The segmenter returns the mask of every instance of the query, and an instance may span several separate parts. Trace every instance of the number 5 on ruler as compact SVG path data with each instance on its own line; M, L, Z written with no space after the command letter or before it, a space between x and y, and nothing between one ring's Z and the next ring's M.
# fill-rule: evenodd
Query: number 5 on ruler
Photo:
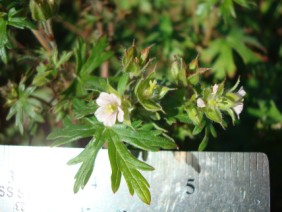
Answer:
M189 188L186 192L186 194L191 195L189 194L193 194L195 190L195 186L192 184L194 181L194 179L188 179L186 186Z

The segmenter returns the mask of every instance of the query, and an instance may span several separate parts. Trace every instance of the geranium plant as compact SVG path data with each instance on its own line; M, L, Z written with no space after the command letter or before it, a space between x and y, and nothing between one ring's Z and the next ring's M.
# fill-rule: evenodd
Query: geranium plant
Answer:
M130 149L135 148L145 151L176 150L177 146L172 135L179 129L192 129L192 135L204 134L198 150L204 150L211 135L217 137L215 124L220 125L223 129L227 128L229 118L235 124L243 109L243 99L246 93L243 88L239 86L239 81L230 89L225 87L225 81L212 85L207 86L202 80L211 69L199 67L198 57L191 61L185 61L181 56L176 56L168 69L168 73L158 70L157 58L151 58L151 48L163 48L159 46L152 46L139 50L135 42L120 55L120 68L104 73L102 77L97 69L113 58L115 53L109 48L106 36L101 36L90 44L81 38L76 40L74 49L65 51L59 50L52 30L52 23L50 19L57 11L58 4L50 0L30 0L29 5L32 21L28 20L22 10L17 10L17 3L9 4L1 14L0 19L1 36L0 45L0 55L3 62L9 65L9 55L6 49L13 48L10 36L8 32L12 27L30 29L43 48L39 51L34 52L24 62L30 67L22 76L18 83L9 80L1 90L1 94L7 99L5 104L9 109L7 120L15 118L15 124L22 134L26 131L35 133L38 126L47 121L56 126L48 136L55 146L68 144L82 139L87 141L87 145L79 155L69 161L68 165L80 164L80 168L75 176L74 193L84 188L93 172L95 161L100 149L106 146L112 170L111 181L112 191L116 192L120 186L121 178L124 177L131 195L136 193L143 202L150 204L151 199L148 182L142 175L140 171L153 171L153 167L138 159L130 153Z
M117 74L113 80L109 77L106 79L99 76L89 75L85 78L76 78L78 85L85 96L72 96L73 114L73 122L65 123L63 128L53 131L47 138L55 141L54 145L62 145L83 138L89 138L89 142L84 150L76 157L68 162L71 164L82 163L75 178L74 192L85 186L92 172L96 157L100 149L107 143L108 152L112 170L111 182L113 193L118 190L122 175L125 179L131 195L136 192L140 199L149 205L150 199L149 184L139 171L152 171L153 167L135 158L129 151L131 146L145 151L156 151L160 149L177 149L176 145L170 136L168 128L172 125L194 125L193 134L198 134L204 131L204 137L198 149L203 150L207 144L210 135L216 137L216 132L214 126L215 122L226 128L228 123L223 119L223 114L229 114L234 124L243 108L243 99L245 92L242 87L237 91L239 80L232 89L224 89L224 82L207 87L202 87L201 81L202 74L210 69L199 68L197 58L187 65L181 58L176 58L172 65L171 70L172 75L170 79L156 77L156 66L151 67L153 60L149 58L150 47L138 51L134 44L130 48L125 50L122 59L122 71ZM95 62L96 58L94 53L92 58L85 58L85 61L80 69L85 70L85 65ZM94 49L106 41L102 37L95 45ZM179 99L172 103L170 99ZM74 55L80 55L76 51Z

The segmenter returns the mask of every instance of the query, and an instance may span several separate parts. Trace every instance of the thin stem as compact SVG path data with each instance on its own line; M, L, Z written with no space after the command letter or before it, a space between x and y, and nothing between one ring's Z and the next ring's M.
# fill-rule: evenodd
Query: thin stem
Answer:
M43 34L42 31L38 30L32 30L32 32L35 36L39 42L48 52L49 53L51 54L52 50L49 44L47 39L46 38Z
M53 51L57 51L57 44L56 44L52 28L51 24L51 20L50 19L46 21L44 21L42 22L42 26L44 31L46 35L46 37L48 40L48 41L50 44Z
M42 21L41 24L41 28L40 26L39 30L32 30L32 32L35 36L41 45L46 49L49 54L53 54L54 51L57 51L57 46L55 41L54 36L51 25L51 20L46 20L48 21Z

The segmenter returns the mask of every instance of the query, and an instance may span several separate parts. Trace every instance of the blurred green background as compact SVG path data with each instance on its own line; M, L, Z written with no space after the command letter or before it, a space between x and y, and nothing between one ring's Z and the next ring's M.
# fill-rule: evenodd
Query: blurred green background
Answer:
M234 84L239 76L247 94L244 105L244 110L237 125L224 130L217 126L218 138L210 141L205 151L228 151L263 152L267 154L270 162L271 192L271 205L272 211L282 211L282 113L282 3L278 0L259 0L255 1L239 0L213 0L209 1L193 0L137 0L71 1L62 0L58 14L52 19L52 23L56 42L60 51L73 49L75 43L80 37L88 43L104 34L108 39L111 50L116 54L107 65L111 74L120 69L118 61L122 54L123 47L128 48L134 40L137 47L141 49L154 43L151 55L157 58L157 69L163 74L168 74L170 70L170 65L175 55L181 56L188 62L195 58L199 55L200 67L211 67L212 71L206 75L205 82L211 84L221 81L225 79L229 87ZM8 81L19 82L22 76L32 70L32 63L23 62L23 58L33 57L29 49L39 49L40 45L29 30L21 30L10 28L9 35L14 47L8 52L9 60L8 64L0 63L0 84L1 88L0 103L0 144L23 145L51 145L45 138L52 127L49 123L42 123L31 133L20 134L18 129L14 127L14 120L5 120L10 108L5 107L6 95L5 91ZM189 129L180 128L177 137L180 150L196 150L199 144L200 137L194 137ZM14 6L28 10L28 1L15 1ZM0 5L1 10L5 10L5 0ZM26 16L30 18L30 13L26 12ZM83 141L79 145L83 146Z

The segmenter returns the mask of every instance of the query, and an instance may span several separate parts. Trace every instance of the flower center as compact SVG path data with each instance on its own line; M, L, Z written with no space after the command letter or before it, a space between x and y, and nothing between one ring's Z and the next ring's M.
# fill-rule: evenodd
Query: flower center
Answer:
M107 104L107 108L106 112L109 114L110 114L116 111L118 106L117 104L109 104L108 106Z

